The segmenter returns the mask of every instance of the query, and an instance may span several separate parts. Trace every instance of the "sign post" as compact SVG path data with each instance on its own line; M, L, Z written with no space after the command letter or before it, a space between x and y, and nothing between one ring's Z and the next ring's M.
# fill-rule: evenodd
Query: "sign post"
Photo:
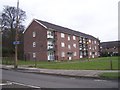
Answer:
M18 32L19 26L18 28L19 22L18 16L19 14L19 0L17 2L17 10L16 14L17 12L16 25L16 31L15 42L17 42L18 38ZM18 47L16 43L15 46L15 58L14 69L17 69L18 65L18 57L17 59L18 53L17 55Z

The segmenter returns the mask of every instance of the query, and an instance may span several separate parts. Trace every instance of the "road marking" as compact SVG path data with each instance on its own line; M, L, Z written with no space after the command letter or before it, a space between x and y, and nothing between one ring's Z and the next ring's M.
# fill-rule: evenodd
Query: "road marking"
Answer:
M39 88L41 87L31 85L27 85L20 83L15 82L11 82L11 83L20 85L29 87L34 88Z
M70 79L77 79L72 77L71 77Z
M107 81L105 80L96 79L93 81L99 81L97 82L102 81Z

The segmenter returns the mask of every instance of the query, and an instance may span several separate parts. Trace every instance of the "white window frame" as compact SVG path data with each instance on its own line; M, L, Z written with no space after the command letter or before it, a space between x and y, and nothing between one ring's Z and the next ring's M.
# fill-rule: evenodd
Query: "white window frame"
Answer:
M70 35L68 35L68 41L70 41Z
M94 44L96 44L97 43L95 39Z
M36 37L36 33L37 32L33 31L33 37Z
M33 53L33 58L36 58L36 53Z
M73 47L76 48L76 44L73 44Z
M90 57L92 54L92 52L89 52Z
M91 43L91 40L89 38L89 43Z
M76 36L73 36L73 40L76 40Z
M89 46L89 49L91 49L91 46Z
M74 52L74 56L77 56L77 52Z
M95 51L97 49L96 45L95 47Z
M71 49L71 45L68 45L68 49Z
M61 42L61 47L65 47L65 43L63 42Z
M65 57L65 52L61 52L61 57Z
M33 47L36 47L36 42L33 42Z
M95 52L95 55L97 55L97 52Z
M61 38L65 38L65 34L63 33L61 33Z

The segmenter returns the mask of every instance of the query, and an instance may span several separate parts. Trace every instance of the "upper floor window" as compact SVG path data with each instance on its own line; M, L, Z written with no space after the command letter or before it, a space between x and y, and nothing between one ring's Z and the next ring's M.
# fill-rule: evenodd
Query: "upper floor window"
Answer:
M72 46L68 45L68 49L71 49L71 47Z
M96 44L96 41L94 41L94 44Z
M94 46L95 50L97 49L96 45L95 48Z
M47 33L47 35L53 36L53 32L48 30Z
M63 33L61 33L61 38L64 38L65 36L65 34Z
M70 40L70 35L68 35L68 40Z
M89 38L89 43L91 43L91 40Z
M73 44L73 47L76 48L76 44Z
M62 42L61 45L61 47L65 47L65 43Z
M33 42L33 47L36 47L36 42Z
M73 40L76 40L76 38L77 37L73 36Z
M36 32L34 30L33 35L33 37L36 37Z
M54 38L54 33L53 32L48 30L47 33L47 38Z

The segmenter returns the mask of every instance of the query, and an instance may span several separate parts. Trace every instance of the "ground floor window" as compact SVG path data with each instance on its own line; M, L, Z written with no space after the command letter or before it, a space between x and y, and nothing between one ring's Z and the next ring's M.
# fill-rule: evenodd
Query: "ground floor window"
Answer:
M33 53L33 58L36 58L36 53Z

